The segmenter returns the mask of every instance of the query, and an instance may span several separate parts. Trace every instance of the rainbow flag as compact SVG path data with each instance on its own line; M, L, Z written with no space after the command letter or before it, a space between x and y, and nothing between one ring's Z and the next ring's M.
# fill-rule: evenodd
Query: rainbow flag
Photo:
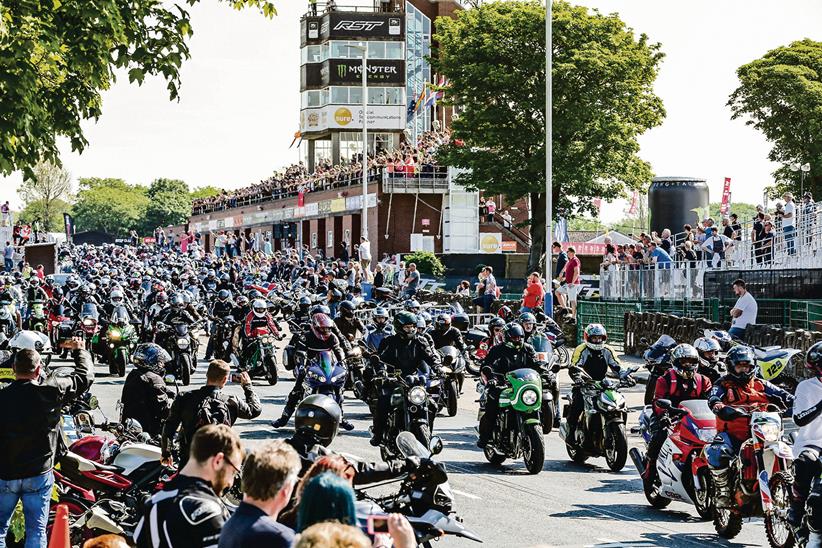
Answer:
M426 92L427 87L428 88L429 84L426 82L419 96L416 101L414 108L414 112L418 111L423 104L425 100Z

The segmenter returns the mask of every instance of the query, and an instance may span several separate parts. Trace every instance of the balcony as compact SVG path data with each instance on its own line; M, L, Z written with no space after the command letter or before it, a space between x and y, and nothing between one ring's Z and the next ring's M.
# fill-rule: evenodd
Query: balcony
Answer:
M429 170L425 170L413 173L383 171L382 189L384 193L409 194L447 194L449 191L449 185L448 168L444 166L435 166Z
M376 2L372 5L339 5L334 2L318 2L316 5L316 10L310 9L302 15L301 19L319 16L333 12L346 13L363 13L368 14L381 13L385 14L398 13L404 13L404 0L392 0L388 2Z

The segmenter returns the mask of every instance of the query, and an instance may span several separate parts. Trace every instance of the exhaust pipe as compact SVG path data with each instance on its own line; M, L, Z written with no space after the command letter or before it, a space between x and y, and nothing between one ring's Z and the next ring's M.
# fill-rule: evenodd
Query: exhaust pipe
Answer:
M645 471L646 463L646 456L636 447L629 450L629 455L635 466L639 474L641 474Z

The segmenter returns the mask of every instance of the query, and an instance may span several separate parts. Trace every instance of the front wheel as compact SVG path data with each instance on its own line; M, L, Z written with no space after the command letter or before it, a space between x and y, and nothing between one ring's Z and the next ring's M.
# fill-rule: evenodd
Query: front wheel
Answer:
M735 537L741 532L743 521L742 515L739 512L726 508L715 509L714 513L713 522L715 530L719 536L727 539L731 539Z
M644 397L644 405L651 405L654 400L655 389L658 376L652 373L649 377L646 385Z
M620 471L624 467L627 460L627 453L628 449L626 432L623 424L614 422L607 426L607 437L605 441L605 456L608 467L614 472Z
M426 448L430 447L430 443L431 435L430 430L427 424L421 423L413 428L413 433L417 440Z
M523 455L523 459L527 469L530 474L536 474L542 471L544 465L545 455L545 449L543 436L541 430L541 425L533 424L528 424L523 426L525 431L522 433Z
M698 471L698 477L702 486L701 490L694 488L692 500L693 500L698 514L703 519L710 519L714 515L712 510L713 504L712 499L710 495L712 491L711 478L707 468L703 468Z
M116 364L117 374L120 377L124 377L126 369L126 365L128 361L127 352L124 350L117 353L114 360Z
M557 363L562 367L567 367L570 363L570 354L567 347L564 345L554 349L554 353L557 359Z
M765 516L765 529L769 544L773 548L792 548L796 542L791 528L786 519L790 505L793 480L784 472L777 472L770 480L769 484L774 508Z
M276 385L278 381L278 376L277 365L272 357L267 357L264 361L266 373L266 378L270 386Z
M541 417L542 423L542 433L546 435L550 434L553 428L555 417L555 403L553 400L549 401L543 400Z
M449 417L455 417L458 411L458 407L459 389L456 380L451 380L447 386L447 395L448 399L447 404L447 412Z
M181 354L178 359L178 372L181 377L181 381L184 386L188 386L190 384L191 376L191 371L190 356L186 354Z
M586 462L588 456L583 449L576 446L571 443L566 442L566 450L569 457L574 463L578 464L582 464Z

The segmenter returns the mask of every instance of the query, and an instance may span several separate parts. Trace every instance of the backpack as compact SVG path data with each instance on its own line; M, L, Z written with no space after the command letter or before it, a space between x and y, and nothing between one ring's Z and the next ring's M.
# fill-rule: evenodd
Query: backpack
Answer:
M220 397L220 391L215 391L204 398L198 405L195 415L195 430L203 426L210 424L223 424L228 426L232 425L230 412L226 401Z

